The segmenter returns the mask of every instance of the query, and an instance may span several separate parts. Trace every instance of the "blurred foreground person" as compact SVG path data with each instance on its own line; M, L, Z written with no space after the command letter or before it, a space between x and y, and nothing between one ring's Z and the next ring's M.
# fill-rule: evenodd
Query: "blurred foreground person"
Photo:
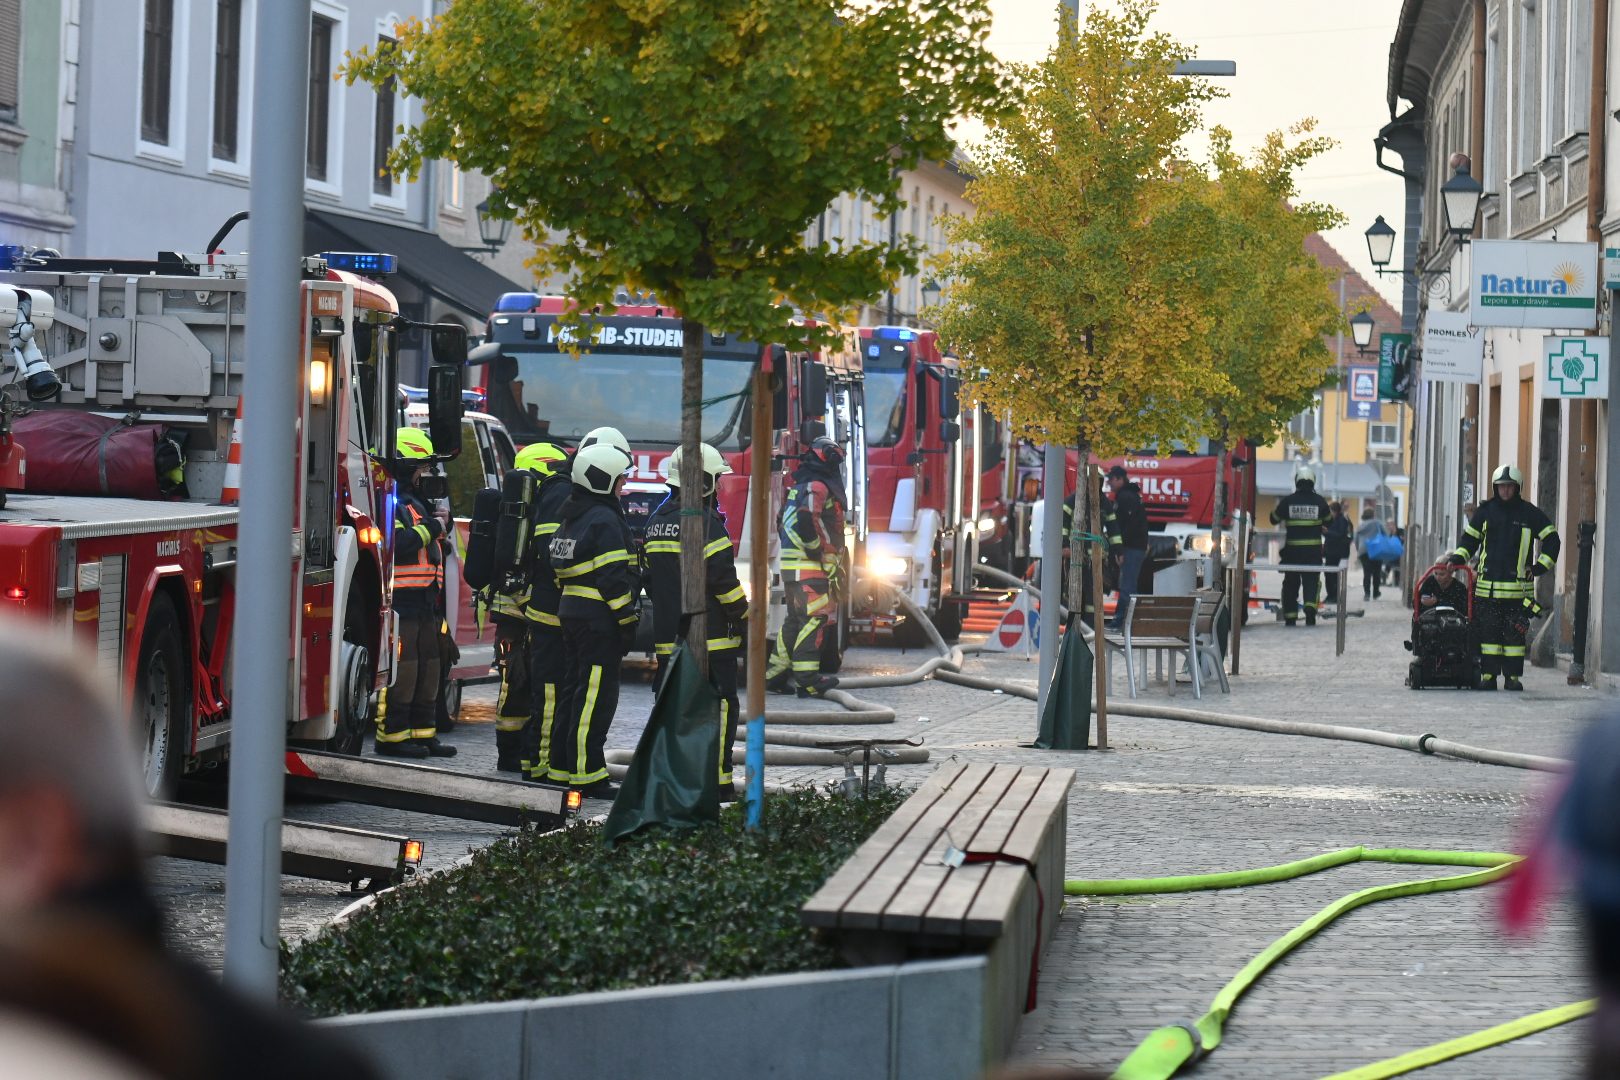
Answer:
M1573 857L1577 897L1584 922L1589 968L1600 1004L1592 1020L1588 1076L1596 1080L1620 1080L1620 713L1611 712L1591 725L1576 748L1574 768L1554 819L1558 846Z
M199 967L166 951L162 936L162 917L143 880L137 827L141 803L126 728L87 673L93 665L55 645L30 624L0 620L0 787L0 1028L0 1072L7 1076L233 1078L358 1080L376 1075L363 1060L325 1033L244 1000ZM21 1061L39 1065L33 1072L13 1068Z

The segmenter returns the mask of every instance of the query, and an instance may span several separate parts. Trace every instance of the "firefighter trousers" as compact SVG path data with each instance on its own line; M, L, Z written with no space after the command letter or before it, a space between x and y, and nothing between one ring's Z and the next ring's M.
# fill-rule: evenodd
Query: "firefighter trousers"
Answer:
M1517 598L1501 599L1475 597L1476 631L1480 645L1482 677L1494 677L1499 674L1515 678L1522 678L1530 614L1523 601Z
M496 744L500 756L517 755L521 749L523 730L531 721L531 712L529 688L528 625L526 619L495 613L492 617L495 629L495 658L500 671L500 687L496 710Z
M812 687L820 677L822 634L831 608L829 584L824 572L817 570L787 570L782 572L788 610L766 673L769 680L790 671L793 680L801 687Z
M400 639L393 685L388 688L384 708L379 715L376 738L378 742L389 743L434 739L437 734L437 703L441 680L440 633L440 617L435 609L418 614L400 614L398 620Z
M1285 572L1283 576L1281 595L1281 605L1285 622L1291 624L1297 620L1302 592L1304 609L1313 617L1319 608L1321 573ZM1305 545L1292 547L1284 545L1279 560L1282 564L1321 566L1323 555L1322 545Z
M569 690L551 738L550 777L577 786L589 785L608 778L604 754L605 741L618 705L622 652L620 627L611 618L591 619L562 618L562 630L566 667L563 681Z
M566 654L561 627L530 620L527 631L527 694L530 706L530 720L521 730L519 750L522 770L533 780L567 781L567 773L554 769L551 765L557 718L567 702L565 679L567 672Z
M733 783L732 748L735 741L740 710L739 695L739 648L732 647L709 651L710 676L721 697L721 738L719 756L719 781L722 787ZM658 656L658 666L654 684L655 694L661 690L670 658L667 653Z

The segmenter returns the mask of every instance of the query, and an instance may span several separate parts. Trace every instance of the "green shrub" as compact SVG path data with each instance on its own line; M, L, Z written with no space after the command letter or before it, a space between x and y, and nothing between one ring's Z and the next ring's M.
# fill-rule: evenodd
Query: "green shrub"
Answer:
M798 922L797 909L906 797L892 789L865 800L827 799L805 790L767 797L761 831L745 831L741 804L725 810L719 827L676 833L656 829L608 849L598 824L581 822L557 833L511 833L473 855L472 863L380 897L375 905L298 948L282 947L281 993L286 1003L317 1017L379 1010L544 997L623 988L841 967L836 949L819 942Z

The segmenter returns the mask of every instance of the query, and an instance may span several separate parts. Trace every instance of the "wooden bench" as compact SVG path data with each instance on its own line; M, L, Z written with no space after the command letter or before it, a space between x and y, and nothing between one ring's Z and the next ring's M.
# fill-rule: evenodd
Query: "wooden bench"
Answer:
M1131 698L1138 697L1138 674L1136 668L1136 653L1140 650L1153 650L1160 655L1167 651L1172 654L1169 678L1169 693L1175 693L1175 653L1185 653L1191 670L1195 699L1202 697L1202 683L1197 654L1197 639L1202 602L1198 596L1174 596L1132 595L1122 632L1108 633L1107 640L1124 651Z
M862 966L968 953L987 953L984 1044L987 1066L1006 1057L1032 989L1033 963L1052 938L1063 900L1068 792L1075 776L1072 769L947 763L937 770L800 909L801 921L836 939L848 963Z

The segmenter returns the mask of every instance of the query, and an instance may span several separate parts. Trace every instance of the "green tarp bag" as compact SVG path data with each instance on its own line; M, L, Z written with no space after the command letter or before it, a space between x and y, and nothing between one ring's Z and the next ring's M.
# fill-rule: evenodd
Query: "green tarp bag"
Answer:
M1079 614L1071 614L1061 641L1052 683L1047 695L1037 738L1033 746L1040 749L1083 750L1089 747L1094 660L1092 651L1081 635Z
M604 841L614 845L649 825L659 824L678 829L718 824L720 811L719 766L721 711L719 691L702 674L684 642L679 642L669 661L668 670L627 773L604 828Z

